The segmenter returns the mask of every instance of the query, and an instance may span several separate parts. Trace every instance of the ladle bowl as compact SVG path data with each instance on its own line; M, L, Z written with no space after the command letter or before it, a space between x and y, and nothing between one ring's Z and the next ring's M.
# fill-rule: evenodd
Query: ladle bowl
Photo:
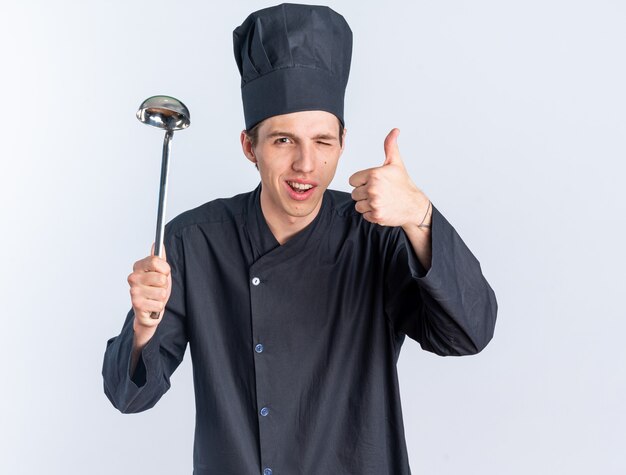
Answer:
M172 131L186 129L190 124L190 114L188 109L181 101L169 96L160 95L153 96L145 100L140 106L137 112L136 116L142 123L163 129Z

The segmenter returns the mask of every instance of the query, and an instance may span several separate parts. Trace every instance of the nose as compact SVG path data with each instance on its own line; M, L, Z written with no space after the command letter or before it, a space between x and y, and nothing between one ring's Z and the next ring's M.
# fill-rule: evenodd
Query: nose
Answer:
M310 173L314 171L315 167L315 153L312 147L305 144L300 144L297 150L297 153L292 164L292 169L297 172L302 173Z

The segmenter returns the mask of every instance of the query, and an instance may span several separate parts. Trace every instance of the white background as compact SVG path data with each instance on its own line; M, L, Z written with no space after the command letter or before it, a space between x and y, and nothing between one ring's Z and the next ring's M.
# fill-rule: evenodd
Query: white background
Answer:
M458 231L478 259L498 298L499 312L495 338L479 356L442 359L420 350L418 343L406 340L399 365L409 457L414 474L625 474L626 379L624 341L625 226L626 202L623 196L626 150L626 3L616 0L572 0L388 2L347 0L329 4L347 19L354 33L353 65L346 98L347 146L332 187L349 192L348 177L357 170L383 163L382 139L393 126L402 129L399 144L412 177ZM130 303L126 278L134 261L148 254L153 240L163 133L138 123L134 115L143 98L164 93L182 99L192 111L192 127L175 135L172 150L168 218L206 201L253 189L259 176L240 151L238 137L243 125L239 78L232 52L232 31L251 11L271 5L263 2L137 1L3 1L0 5L1 268L0 359L2 366L0 401L0 472L4 474L191 474L194 404L189 353L172 379L172 388L150 412L122 416L104 396L100 371L106 340L119 332Z

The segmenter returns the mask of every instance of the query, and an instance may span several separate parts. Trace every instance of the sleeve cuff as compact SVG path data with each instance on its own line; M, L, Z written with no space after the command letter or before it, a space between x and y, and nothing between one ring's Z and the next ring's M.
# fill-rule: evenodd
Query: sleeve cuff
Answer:
M159 350L160 346L158 328L153 338L143 347L134 376L130 374L134 333L132 325L133 317L131 310L119 335L108 340L103 363L103 371L105 393L115 407L124 413L131 412L136 412L135 401L146 398L139 395L146 392L151 393L159 386L159 379L160 365Z
M132 340L131 343L131 351L128 357L127 366L127 373L131 383L140 388L144 386L147 380L149 370L152 369L152 373L154 373L155 363L155 358L158 351L159 344L156 340L158 339L156 332L153 336L143 348L138 359L134 374L130 374L132 359ZM134 337L134 331L131 339Z
M440 269L442 262L442 257L445 252L445 249L449 247L451 241L450 237L451 233L455 232L451 225L439 211L431 201L432 207L431 230L431 266L427 271L418 258L408 237L403 233L408 256L408 262L410 271L413 278L422 285L430 288L437 287L440 280Z

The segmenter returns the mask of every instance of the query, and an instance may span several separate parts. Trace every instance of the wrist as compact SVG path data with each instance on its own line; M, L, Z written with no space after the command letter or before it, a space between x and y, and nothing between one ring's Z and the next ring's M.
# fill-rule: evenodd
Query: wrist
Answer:
M431 227L432 219L432 204L430 200L428 200L428 207L426 212L420 223L419 225L418 223L418 228L430 231Z
M432 217L432 202L421 192L420 203L412 207L413 211L408 221L403 224L402 227L405 231L419 231L423 233L429 233L431 229Z
M133 348L137 351L141 350L150 340L154 335L156 331L157 326L146 326L139 324L136 319L133 326Z

